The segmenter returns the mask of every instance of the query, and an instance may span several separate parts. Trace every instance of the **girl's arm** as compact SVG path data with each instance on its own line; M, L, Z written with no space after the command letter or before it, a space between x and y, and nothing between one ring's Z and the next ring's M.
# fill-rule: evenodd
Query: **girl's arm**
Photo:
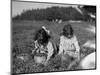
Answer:
M38 45L37 40L33 43L35 43L35 48L38 48Z
M77 39L75 35L74 44L74 45L76 49L75 53L77 56L77 60L80 60L80 47Z
M80 47L77 39L75 35L74 40L74 45L76 49L76 52L80 52Z
M54 49L52 43L50 41L47 46L48 52L47 54L47 58L46 63L47 63L49 59L50 59L53 54Z
M34 50L32 50L33 55L34 53L38 48L40 46L38 45L37 40L35 41L34 42L35 47Z
M63 46L64 40L62 36L60 38L59 50L58 56L59 55L63 52Z

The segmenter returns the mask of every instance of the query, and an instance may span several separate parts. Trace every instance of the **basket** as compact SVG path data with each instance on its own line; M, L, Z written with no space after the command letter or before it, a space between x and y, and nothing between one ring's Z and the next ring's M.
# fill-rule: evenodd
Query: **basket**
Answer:
M35 53L34 58L35 63L38 63L41 64L39 63L43 64L46 60L46 54L42 53L38 53L40 54L36 54Z

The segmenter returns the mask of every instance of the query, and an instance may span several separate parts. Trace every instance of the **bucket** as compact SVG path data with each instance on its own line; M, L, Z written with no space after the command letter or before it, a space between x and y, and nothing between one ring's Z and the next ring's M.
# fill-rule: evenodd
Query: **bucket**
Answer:
M35 63L43 64L46 60L46 54L42 53L41 53L34 55L34 59Z

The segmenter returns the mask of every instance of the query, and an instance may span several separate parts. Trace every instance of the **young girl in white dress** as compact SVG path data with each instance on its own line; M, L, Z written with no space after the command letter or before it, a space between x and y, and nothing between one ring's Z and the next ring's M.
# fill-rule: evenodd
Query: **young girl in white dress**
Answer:
M71 25L69 24L64 26L62 35L60 37L59 52L58 55L63 55L61 56L65 55L69 55L70 57L80 59L80 48L76 35L75 36L74 31Z
M40 30L38 30L36 34L34 39L35 41L34 40L35 45L35 49L33 51L33 55L34 53L34 52L39 54L43 53L47 55L46 57L46 61L42 64L45 64L45 66L53 54L54 50L54 48L52 42L51 43L50 38L51 38L48 32L42 27Z

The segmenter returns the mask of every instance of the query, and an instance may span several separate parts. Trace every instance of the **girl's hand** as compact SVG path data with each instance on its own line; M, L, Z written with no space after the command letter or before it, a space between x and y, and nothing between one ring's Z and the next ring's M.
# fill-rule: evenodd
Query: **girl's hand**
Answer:
M34 54L35 50L32 50L32 54Z
M77 57L78 60L80 60L80 52L76 51L75 53Z
M47 60L45 63L44 61L44 65L47 66L47 62L48 64Z
M75 51L75 54L79 54L79 51Z

